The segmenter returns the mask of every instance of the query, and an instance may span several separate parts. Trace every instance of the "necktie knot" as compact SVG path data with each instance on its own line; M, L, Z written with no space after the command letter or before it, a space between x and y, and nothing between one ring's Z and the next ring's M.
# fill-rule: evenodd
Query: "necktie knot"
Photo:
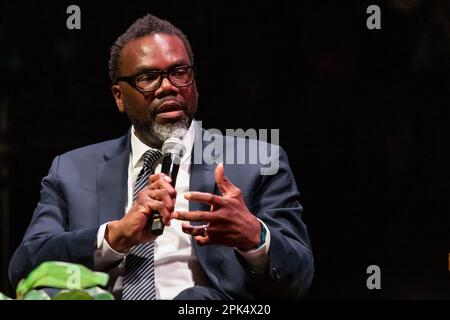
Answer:
M162 152L156 149L150 149L146 151L143 156L143 168L147 169L152 167L155 162L160 158L162 157Z

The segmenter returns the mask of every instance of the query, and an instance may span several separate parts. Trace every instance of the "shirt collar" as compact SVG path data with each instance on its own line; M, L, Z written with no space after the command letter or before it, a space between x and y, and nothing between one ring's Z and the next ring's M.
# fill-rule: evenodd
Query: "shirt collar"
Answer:
M131 135L131 159L133 167L134 168L142 166L142 158L145 152L150 149L155 150L157 149L148 146L139 139L136 135L134 126L132 126ZM186 134L183 139L183 143L186 149L185 153L181 160L181 164L189 159L190 159L192 151L195 135L195 125L196 121L193 120Z

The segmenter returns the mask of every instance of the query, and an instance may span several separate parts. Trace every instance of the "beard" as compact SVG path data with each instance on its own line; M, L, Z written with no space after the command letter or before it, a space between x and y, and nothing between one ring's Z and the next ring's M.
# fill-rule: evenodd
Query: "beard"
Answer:
M177 122L171 123L159 123L155 121L151 121L149 129L150 134L157 139L162 142L166 140L173 135L175 131L179 132L181 130L188 130L193 119L185 117Z
M124 98L124 105L127 115L137 131L142 135L145 141L143 142L154 142L158 145L161 144L175 133L186 132L190 126L197 109L195 106L190 112L188 107L185 108L185 117L175 122L169 122L161 123L155 120L154 114L149 112L144 115L143 113L138 113L139 108Z

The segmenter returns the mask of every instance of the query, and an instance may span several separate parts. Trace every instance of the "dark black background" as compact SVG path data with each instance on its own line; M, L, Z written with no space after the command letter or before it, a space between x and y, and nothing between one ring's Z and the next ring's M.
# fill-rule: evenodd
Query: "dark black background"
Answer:
M206 128L280 128L280 144L286 149L300 190L315 257L316 275L307 299L437 299L450 297L448 262L450 224L448 198L450 190L449 160L450 44L450 1L222 1L165 1L94 2L5 1L0 6L0 113L2 117L0 138L2 246L0 291L12 294L5 278L9 259L24 233L39 197L40 180L47 172L53 157L74 148L119 136L125 133L129 125L128 119L117 111L110 92L107 65L110 44L136 19L149 12L172 22L186 33L194 50L200 100L198 117ZM366 268L373 264L380 265L382 289L371 291L366 288ZM66 9L72 3L81 7L81 30L68 30ZM367 30L368 4L378 4L381 8L381 30Z

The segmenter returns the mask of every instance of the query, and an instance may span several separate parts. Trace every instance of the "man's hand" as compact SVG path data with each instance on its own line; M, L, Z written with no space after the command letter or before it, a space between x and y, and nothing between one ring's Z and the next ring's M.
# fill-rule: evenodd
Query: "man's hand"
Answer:
M261 225L257 218L248 210L242 196L241 190L229 181L224 175L224 168L222 163L216 167L215 176L216 183L223 196L208 193L194 192L186 193L185 198L190 201L199 201L210 205L210 211L198 211L184 212L176 211L172 213L172 218L188 221L203 221L207 222L207 226L193 226L188 223L183 223L182 227L184 232L195 236L195 239L199 245L214 244L219 244L227 246L235 247L240 250L245 251L249 250L258 245L260 241Z
M151 232L149 225L151 222L152 211L157 211L161 214L163 222L166 226L170 225L171 214L174 209L176 195L176 191L170 183L172 179L164 174L160 173L149 176L149 185L141 190L138 194L130 210L126 213L122 219L110 222L107 226L105 234L105 238L112 249L122 253L135 245L154 240L155 236Z

